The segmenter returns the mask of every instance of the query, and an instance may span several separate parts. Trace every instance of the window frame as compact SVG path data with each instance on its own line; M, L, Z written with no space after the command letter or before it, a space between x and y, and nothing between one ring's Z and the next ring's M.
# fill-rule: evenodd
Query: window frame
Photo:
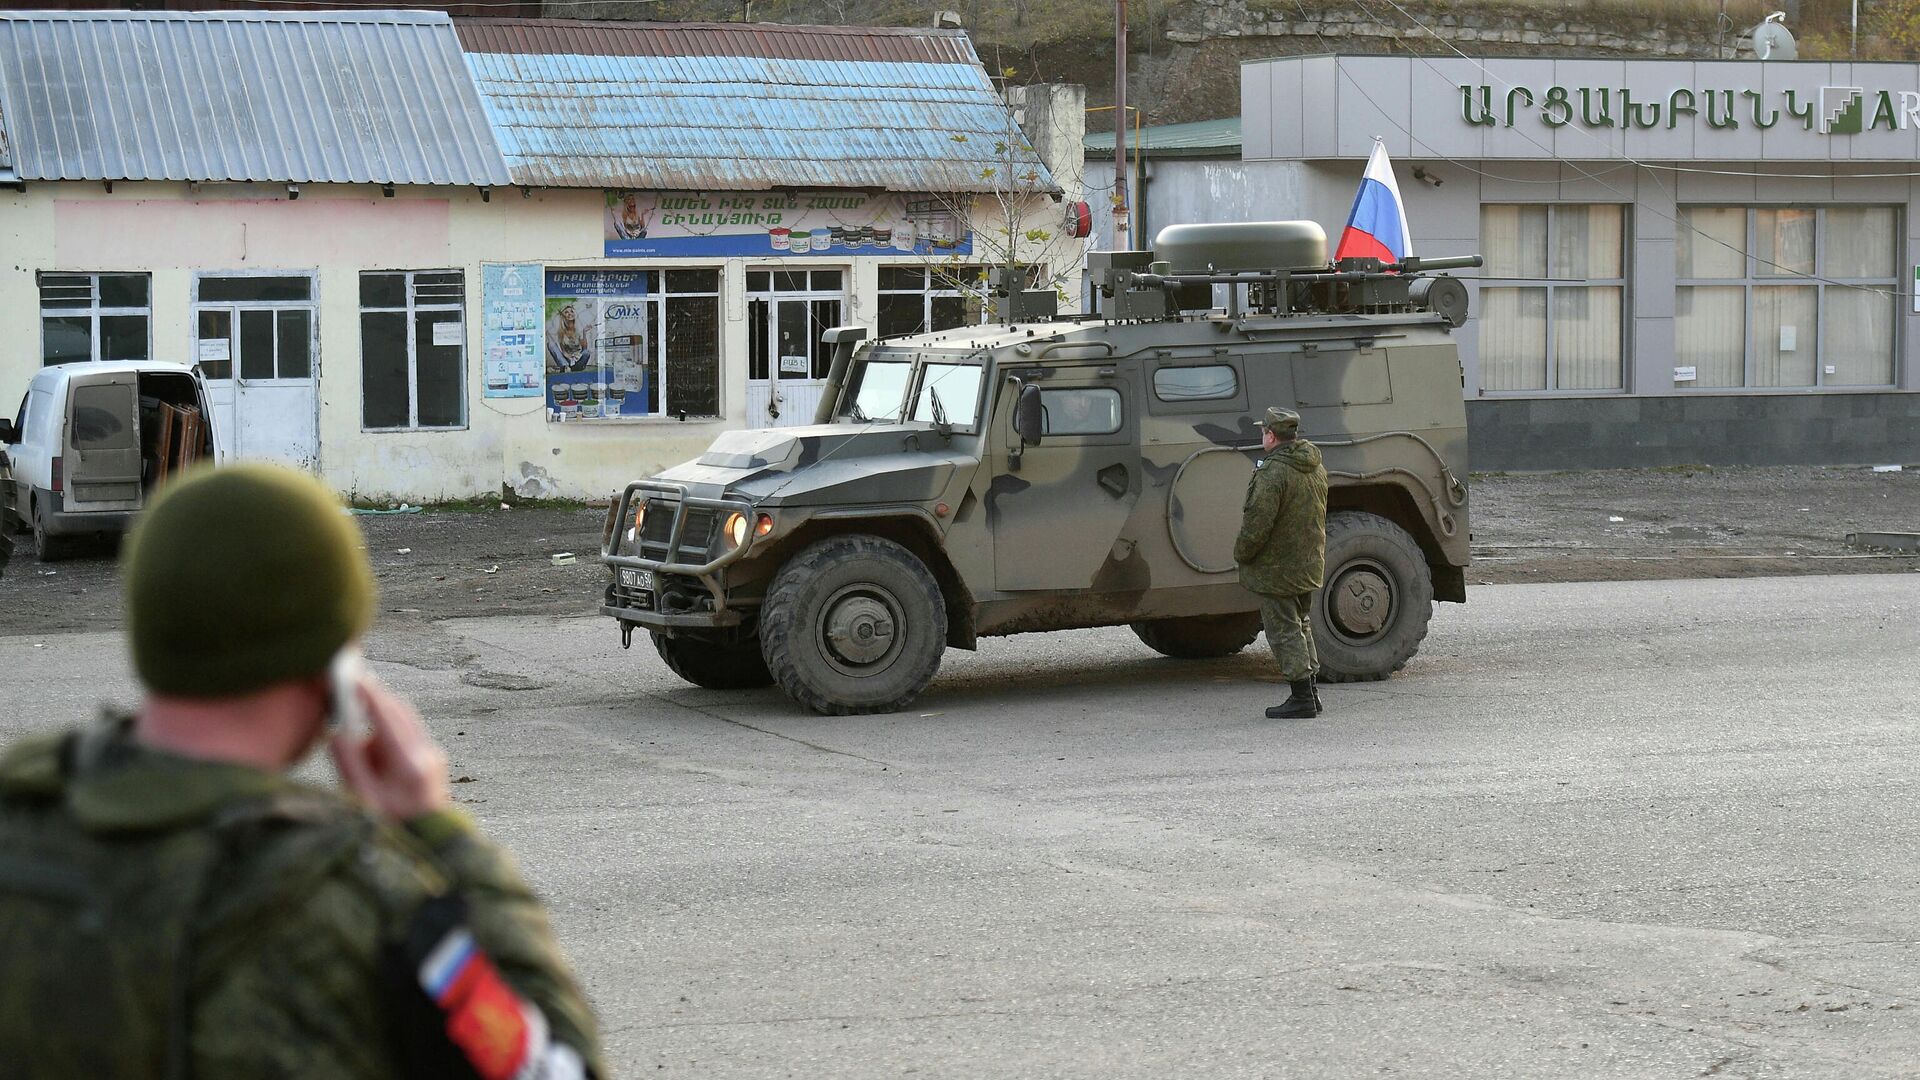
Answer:
M1632 203L1597 201L1538 201L1504 200L1480 204L1481 215L1491 206L1546 207L1547 215L1545 262L1546 278L1482 277L1478 279L1473 308L1477 334L1486 315L1479 293L1489 288L1541 289L1546 292L1545 321L1544 387L1515 389L1487 389L1486 372L1476 347L1476 375L1480 397L1571 396L1619 396L1633 393L1633 212ZM1555 311L1556 291L1617 287L1620 292L1620 387L1558 387L1557 339ZM1557 234L1559 210L1569 207L1589 208L1598 206L1617 207L1621 212L1620 277L1600 279L1553 279L1553 247Z
M101 361L101 321L103 317L142 317L145 324L145 352L138 362L153 360L153 274L143 271L40 271L35 276L39 316L41 368L79 362ZM82 316L88 317L90 346L88 359L48 363L46 350L46 319L51 318L75 318ZM103 277L135 277L145 280L147 297L145 307L102 306L99 280ZM90 289L86 306L48 307L46 293L48 278L85 278Z
M466 306L468 299L467 281L464 268L361 270L355 281L359 288L369 276L402 276L406 305L402 307L366 304L364 295L357 296L361 347L361 432L368 433L440 432L468 430L472 421L467 396L471 392L469 385ZM408 422L405 426L367 426L366 421L366 393L365 318L369 313L404 314L407 340ZM458 348L460 352L459 422L448 425L422 425L419 421L419 373L418 312L451 311L458 313L461 330ZM460 300L456 303L419 303L416 278L425 275L457 275L460 280Z
M1898 298L1903 289L1901 257L1905 244L1902 204L1877 202L1789 203L1687 203L1677 207L1676 222L1684 211L1700 209L1740 209L1745 211L1745 249L1742 253L1743 276L1738 278L1681 277L1678 249L1675 256L1675 290L1699 287L1741 287L1744 305L1742 380L1738 386L1705 386L1674 382L1674 390L1681 394L1848 392L1879 391L1897 388L1902 360L1903 313L1897 301L1892 311L1891 352L1887 382L1826 384L1828 316L1827 294L1830 289L1883 289ZM1798 385L1759 385L1756 380L1759 364L1754 336L1756 287L1784 287L1809 287L1816 290L1814 383ZM1827 212L1834 209L1876 209L1892 211L1894 222L1894 258L1890 277L1839 278L1827 273ZM1762 274L1758 249L1758 218L1760 212L1810 208L1815 212L1812 274ZM1684 366L1676 353L1675 366Z
M986 279L989 269L987 265L967 263L951 267L921 263L898 263L880 266L880 272L911 270L920 273L922 284L918 289L876 286L876 327L878 323L878 307L889 298L916 296L920 298L920 320L918 329L898 336L910 336L969 326L986 325L988 313L988 290ZM933 327L933 307L935 299L960 299L963 303L963 313L969 301L973 304L976 318L956 325L937 329ZM977 273L978 288L971 290L950 282L955 270Z

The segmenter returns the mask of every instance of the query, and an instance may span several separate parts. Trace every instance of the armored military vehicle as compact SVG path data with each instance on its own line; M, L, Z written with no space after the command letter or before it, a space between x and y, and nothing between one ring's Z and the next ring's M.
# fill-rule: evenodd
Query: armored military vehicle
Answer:
M1298 410L1303 434L1324 450L1330 481L1326 583L1312 610L1324 681L1381 679L1404 666L1425 635L1434 600L1462 602L1468 551L1466 436L1460 364L1449 331L1465 319L1468 292L1458 279L1425 272L1479 265L1479 259L1328 262L1325 232L1310 221L1168 227L1150 251L1093 254L1100 314L1056 318L1052 293L1024 291L1017 269L997 280L996 323L866 342L864 328L831 329L832 366L813 426L726 432L699 458L627 486L609 513L602 558L611 573L602 612L619 621L626 644L642 628L675 673L710 689L778 685L800 705L827 715L899 710L927 686L948 647L971 649L980 637L1127 624L1148 647L1180 659L1227 656L1251 644L1260 628L1255 599L1238 585L1231 552L1260 439L1255 419L1274 403Z

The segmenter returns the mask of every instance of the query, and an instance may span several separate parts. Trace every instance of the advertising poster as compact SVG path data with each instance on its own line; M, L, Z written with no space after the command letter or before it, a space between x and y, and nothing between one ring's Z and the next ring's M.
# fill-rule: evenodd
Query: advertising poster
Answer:
M483 333L483 396L496 398L539 397L545 393L539 341L542 315L542 268L536 264L484 264L482 284ZM458 323L435 324L436 346L442 326L452 326L457 333Z
M973 238L961 216L939 199L887 193L839 192L611 192L606 192L605 255L610 257L697 256L752 257L815 256L837 258L886 255L971 255Z
M553 270L546 273L543 340L549 420L566 422L648 415L649 373L647 275L645 271Z

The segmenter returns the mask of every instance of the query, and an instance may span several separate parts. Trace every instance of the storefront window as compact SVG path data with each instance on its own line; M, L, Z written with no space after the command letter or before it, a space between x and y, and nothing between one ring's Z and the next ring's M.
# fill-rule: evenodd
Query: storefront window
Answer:
M1486 205L1481 210L1481 246L1487 260L1480 292L1479 358L1483 391L1617 390L1623 387L1625 304L1625 212L1620 205Z
M1676 386L1703 388L1800 388L1891 385L1893 373L1898 221L1893 207L1687 207L1680 210L1677 250Z
M983 305L979 302L984 274L983 268L973 265L941 266L934 267L910 266L881 267L879 271L878 337L889 337L943 330L978 322Z
M408 272L368 272L361 274L363 426L365 430L457 429L465 425L465 392L464 275L458 271L412 271Z
M95 360L145 360L150 358L150 277L145 274L44 274L39 280L42 327L43 365Z
M720 272L716 269L656 270L551 268L546 272L543 343L550 420L579 421L662 416L679 418L711 417L719 414Z

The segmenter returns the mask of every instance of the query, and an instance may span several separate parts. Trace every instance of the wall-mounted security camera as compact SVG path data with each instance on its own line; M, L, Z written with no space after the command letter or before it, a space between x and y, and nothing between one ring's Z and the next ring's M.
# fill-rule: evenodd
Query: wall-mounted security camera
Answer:
M1422 181L1436 188L1440 187L1444 182L1441 178L1429 172L1423 167L1415 167L1412 174L1415 179Z

